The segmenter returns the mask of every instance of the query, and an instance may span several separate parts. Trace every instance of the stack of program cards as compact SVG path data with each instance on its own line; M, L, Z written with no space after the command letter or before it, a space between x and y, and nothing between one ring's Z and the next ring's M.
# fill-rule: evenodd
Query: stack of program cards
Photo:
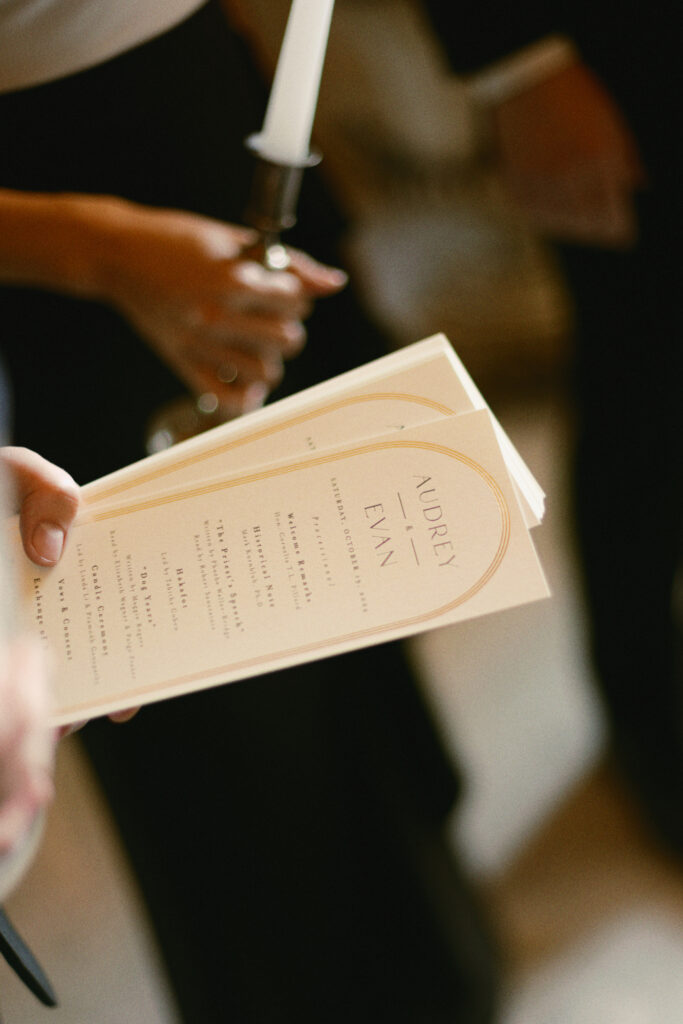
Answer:
M83 507L58 567L39 570L23 555L16 518L9 523L7 543L19 587L21 626L37 631L51 651L55 669L55 724L62 724L186 693L432 629L546 597L549 592L529 532L543 517L545 496L443 335L437 335L210 431L85 486Z

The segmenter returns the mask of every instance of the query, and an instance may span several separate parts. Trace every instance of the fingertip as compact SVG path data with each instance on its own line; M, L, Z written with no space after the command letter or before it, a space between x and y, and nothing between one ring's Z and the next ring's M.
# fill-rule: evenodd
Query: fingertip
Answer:
M339 268L321 267L316 275L312 276L307 283L315 289L327 293L333 293L341 290L348 284L349 278L347 273Z
M298 250L289 250L291 254L291 269L298 273L307 288L320 289L335 291L341 289L348 283L349 277L347 273L340 268L318 262L307 254Z
M136 716L140 709L139 707L134 707L123 710L117 712L113 712L108 716L111 721L117 724L122 724L126 723Z
M349 280L349 276L346 271L345 271L340 268L327 267L325 268L327 276L331 283L340 288L346 285Z
M56 740L60 741L78 731L88 724L89 719L85 719L58 727L56 731Z
M269 393L269 388L264 382L256 381L246 387L243 396L243 408L244 412L253 411L263 406Z

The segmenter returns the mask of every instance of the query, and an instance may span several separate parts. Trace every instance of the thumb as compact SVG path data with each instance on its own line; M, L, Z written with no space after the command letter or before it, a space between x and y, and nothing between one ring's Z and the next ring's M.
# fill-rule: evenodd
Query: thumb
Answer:
M28 449L8 447L2 450L2 459L14 484L15 506L19 512L21 537L26 554L35 564L45 567L55 565L61 556L68 532L79 508L79 488L68 473Z

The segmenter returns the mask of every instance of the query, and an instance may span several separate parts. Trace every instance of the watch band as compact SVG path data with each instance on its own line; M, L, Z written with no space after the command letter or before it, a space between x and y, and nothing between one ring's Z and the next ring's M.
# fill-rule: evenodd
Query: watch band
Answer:
M32 952L12 925L5 912L0 907L0 953L14 970L18 976L44 1006L54 1007L58 1004L51 984L44 971Z

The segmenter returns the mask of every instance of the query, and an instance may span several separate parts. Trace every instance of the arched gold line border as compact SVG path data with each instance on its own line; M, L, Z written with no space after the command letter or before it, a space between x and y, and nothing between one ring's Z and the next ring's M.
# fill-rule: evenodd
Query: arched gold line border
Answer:
M488 486L492 492L500 513L501 525L497 548L488 566L482 574L467 590L451 601L434 610L379 626L355 631L330 639L321 640L261 657L254 657L179 677L162 684L157 683L112 695L111 701L124 701L159 691L173 691L190 684L225 673L231 674L276 661L298 658L333 645L346 644L395 631L402 631L440 617L467 602L486 585L500 567L510 542L511 524L509 507L502 490L493 476L477 462L463 453L432 442L405 441L397 439L367 444L261 471L227 481L217 482L190 491L180 492L114 510L104 511L92 519L103 521L175 502L301 470L388 449L419 449L438 453L462 463L475 472ZM88 703L67 708L62 714L77 713L81 708L88 709Z
M454 410L434 400L412 394L394 392L350 396L306 412L280 423L271 425L255 432L235 439L219 443L204 451L199 451L139 474L132 478L98 491L93 484L92 499L93 504L115 497L134 487L161 479L168 474L273 435L310 421L328 413L360 403L385 400L398 400L426 407L445 416L454 415Z

